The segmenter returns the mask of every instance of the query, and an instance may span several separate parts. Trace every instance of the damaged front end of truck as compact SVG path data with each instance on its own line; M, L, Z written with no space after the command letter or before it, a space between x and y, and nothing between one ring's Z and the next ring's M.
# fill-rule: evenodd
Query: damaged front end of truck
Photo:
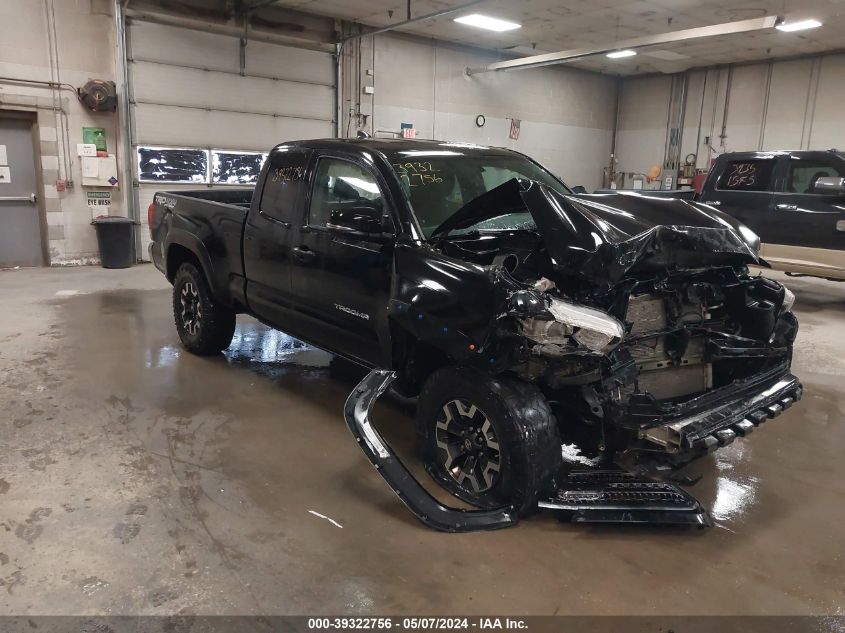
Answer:
M564 444L573 445L601 471L562 473L555 492L539 506L565 512L575 520L708 523L701 505L666 478L676 469L749 433L800 399L802 387L789 370L798 324L791 311L794 295L780 283L748 273L748 265L766 265L759 259L759 240L748 229L713 209L692 202L643 196L566 196L536 182L512 180L472 201L437 229L428 247L398 246L394 256L394 280L388 312L397 344L393 371L375 370L348 399L346 419L368 456L418 518L439 529L460 530L503 527L516 521L509 509L454 511L434 501L404 468L370 423L367 411L391 382L409 391L437 364L448 362L496 375L506 374L537 386L553 409ZM495 230L496 217L521 212L531 215L524 227Z

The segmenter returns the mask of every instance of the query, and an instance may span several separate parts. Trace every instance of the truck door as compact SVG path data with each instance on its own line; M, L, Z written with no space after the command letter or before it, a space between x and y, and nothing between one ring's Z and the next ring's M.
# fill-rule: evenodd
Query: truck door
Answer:
M307 190L307 164L310 157L310 151L297 148L280 147L273 150L267 160L269 164L257 185L250 211L244 229L243 249L245 274L247 281L247 300L253 313L272 324L292 334L296 331L291 286L290 253L292 246L292 230L301 217Z
M718 168L722 171L714 176L712 189L705 190L701 197L703 203L712 205L718 209L732 216L750 228L761 237L762 243L770 240L770 214L772 203L775 168L778 160L776 156L767 158L734 158L726 161Z
M381 235L363 235L331 224L332 212L364 208L381 208L383 213L390 213L391 206L383 178L370 166L351 157L336 155L321 155L316 162L306 214L302 225L294 234L294 245L292 249L292 287L300 318L308 334L304 337L319 346L327 348L369 365L385 366L390 362L387 313L392 267L393 240Z
M839 278L845 270L845 194L817 191L814 186L820 177L845 177L845 161L835 155L827 153L813 153L808 155L792 155L785 159L781 177L775 194L770 232L771 237L764 249L763 257L779 267L786 267L790 270L824 275L826 272Z

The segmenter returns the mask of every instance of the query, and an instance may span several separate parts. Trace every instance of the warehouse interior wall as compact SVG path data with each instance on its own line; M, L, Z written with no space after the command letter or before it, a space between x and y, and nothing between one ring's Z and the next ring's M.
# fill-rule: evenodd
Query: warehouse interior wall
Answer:
M132 94L133 153L137 147L160 147L266 153L276 144L294 139L332 137L335 133L335 96L336 74L334 56L330 53L257 40L248 41L241 54L239 39L223 34L143 21L130 18L128 31L129 75ZM204 188L247 187L251 184L148 182L137 182L135 193L141 213L141 259L149 259L147 248L150 241L146 211L157 190L177 191ZM315 19L322 27L326 19Z
M845 128L842 124L841 105L845 99L845 54L838 53L795 59L694 70L675 75L675 81L685 79L680 157L695 153L697 167L706 168L712 158L726 151L845 148ZM672 75L627 78L622 82L616 150L617 170L628 174L647 174L652 167L664 165L670 116Z
M590 189L601 186L604 167L609 161L616 106L616 79L563 66L466 76L464 68L481 66L497 60L494 56L455 45L396 34L384 34L351 41L343 47L342 135L354 136L359 129L378 136L386 136L399 131L402 123L413 124L419 138L475 143L509 148L526 154L544 164L571 186L582 185ZM512 119L521 120L519 140L509 138ZM476 126L477 115L483 115L487 120L483 127ZM372 87L373 93L367 94L364 87Z
M57 265L97 262L98 250L94 229L90 224L93 212L87 205L86 192L82 184L81 162L76 155L76 145L83 142L82 128L86 126L105 128L109 152L119 154L119 132L117 113L95 113L88 110L69 87L82 85L92 78L115 80L114 32L111 4L108 0L80 2L73 0L3 0L0 4L0 78L0 110L37 112L37 121L43 190L36 193L45 218L46 236L50 263ZM112 194L112 214L123 214L125 209L120 185ZM66 83L68 87L55 89L39 83L51 81ZM69 181L74 184L63 191L57 190L56 181Z

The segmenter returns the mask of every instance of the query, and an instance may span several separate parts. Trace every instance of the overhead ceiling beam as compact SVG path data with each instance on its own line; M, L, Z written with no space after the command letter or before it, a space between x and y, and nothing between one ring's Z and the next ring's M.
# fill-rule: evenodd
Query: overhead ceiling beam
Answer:
M473 0L449 9L441 10L393 24L383 27L377 28L357 34L351 35L340 40L342 42L383 33L414 24L434 19L459 12L489 0ZM410 15L410 2L408 7Z
M624 49L634 49L709 37L741 33L772 28L783 19L778 16L768 16L764 17L694 28L618 41L608 46L575 49L520 58L492 63L486 66L466 69L466 74L471 75L495 71L524 69L564 63L571 61Z

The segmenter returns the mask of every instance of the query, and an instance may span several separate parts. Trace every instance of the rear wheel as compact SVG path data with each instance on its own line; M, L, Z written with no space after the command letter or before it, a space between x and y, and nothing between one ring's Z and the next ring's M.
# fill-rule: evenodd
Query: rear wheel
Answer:
M175 276L173 287L173 311L176 328L182 343L187 350L198 355L210 355L218 353L230 345L233 337L236 319L235 312L214 300L204 276L193 263L182 263Z
M510 503L521 516L536 510L538 498L552 492L561 464L561 444L556 421L542 393L532 385L515 380L493 377L466 368L449 367L436 371L426 383L420 396L417 417L417 432L427 469L437 482L460 499L481 507L494 507Z

